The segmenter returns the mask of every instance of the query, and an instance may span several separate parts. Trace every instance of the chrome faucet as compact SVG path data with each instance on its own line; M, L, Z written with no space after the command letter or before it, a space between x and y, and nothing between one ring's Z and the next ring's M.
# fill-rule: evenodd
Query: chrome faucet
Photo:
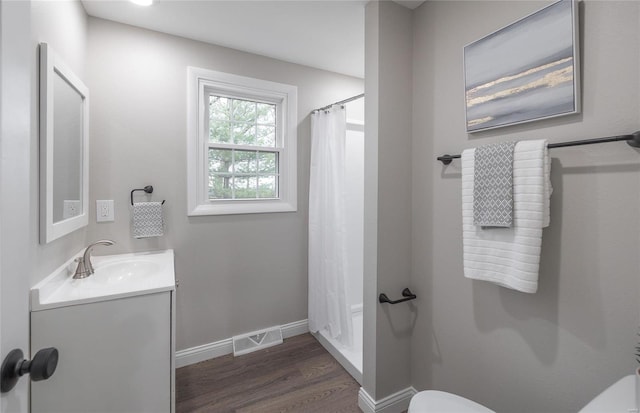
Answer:
M109 246L114 245L114 241L108 240L100 240L91 244L86 248L82 257L79 257L75 260L78 264L73 279L80 279L85 278L91 275L95 272L91 262L91 252L94 247L98 245L102 245Z

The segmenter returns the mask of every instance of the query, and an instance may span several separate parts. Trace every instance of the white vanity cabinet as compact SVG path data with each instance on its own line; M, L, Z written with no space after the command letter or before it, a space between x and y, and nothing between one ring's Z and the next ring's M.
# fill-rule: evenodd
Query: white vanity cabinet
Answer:
M54 347L60 352L57 369L49 380L31 383L31 413L38 413L170 413L174 411L175 399L174 392L175 386L174 359L175 281L170 281L164 287L146 288L108 296L97 296L92 299L63 300L57 305L45 298L40 300L40 305L34 305L32 296L31 329L31 349ZM73 280L81 289L97 289L100 285L82 284L83 280ZM94 264L98 276L101 267L99 258ZM173 254L171 250L171 266L173 266Z

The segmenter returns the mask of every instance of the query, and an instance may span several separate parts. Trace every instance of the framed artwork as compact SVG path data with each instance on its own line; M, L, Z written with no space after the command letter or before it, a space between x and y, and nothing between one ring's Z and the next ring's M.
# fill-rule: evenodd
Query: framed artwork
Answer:
M493 33L464 47L464 71L467 132L474 132L580 112L579 79L578 29L576 0L560 0Z

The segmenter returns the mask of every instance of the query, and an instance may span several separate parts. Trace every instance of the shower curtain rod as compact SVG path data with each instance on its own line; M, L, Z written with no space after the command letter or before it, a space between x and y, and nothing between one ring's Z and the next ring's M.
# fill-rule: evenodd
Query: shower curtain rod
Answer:
M566 142L552 143L547 145L548 148L556 148L577 146L621 141L625 141L632 147L640 148L640 130L632 134L609 137ZM446 165L450 164L453 159L457 159L461 157L461 155L452 155L446 154L435 158L439 161Z
M317 109L315 109L311 112L315 112L324 110L328 109L334 105L342 104L350 102L364 97L366 95L363 93L358 95L336 102L328 105Z

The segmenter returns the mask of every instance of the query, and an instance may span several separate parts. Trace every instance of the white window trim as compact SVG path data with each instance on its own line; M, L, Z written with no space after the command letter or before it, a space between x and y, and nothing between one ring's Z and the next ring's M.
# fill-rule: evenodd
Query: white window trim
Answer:
M188 216L283 212L297 211L297 87L289 85L199 68L187 67L187 158ZM282 134L283 144L279 164L279 199L250 199L208 200L204 170L207 163L207 151L208 135L204 119L209 117L204 111L207 106L204 101L208 89L242 95L249 98L273 100L278 98L282 103Z

